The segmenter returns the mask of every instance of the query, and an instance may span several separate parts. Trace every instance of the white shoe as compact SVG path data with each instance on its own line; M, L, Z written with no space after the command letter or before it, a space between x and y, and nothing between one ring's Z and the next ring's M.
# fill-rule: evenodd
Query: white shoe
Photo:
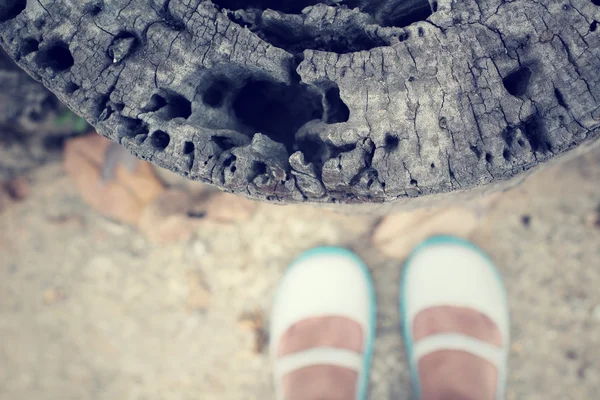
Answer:
M271 335L270 352L274 373L274 380L277 400L283 400L282 380L285 375L302 368L317 365L329 365L347 368L358 372L357 400L366 400L368 388L371 361L375 336L376 320L376 302L373 283L368 269L362 260L349 250L336 247L319 247L305 253L291 264L281 282L274 303L271 320ZM362 354L345 349L326 347L318 347L281 357L277 355L282 336L295 324L307 318L333 316L344 317L357 322L363 329L364 345Z
M498 385L496 393L496 400L503 400L506 381L510 334L509 311L505 289L499 272L486 254L475 245L466 240L450 236L437 236L424 241L412 253L403 268L400 292L400 308L404 336L414 389L415 398L420 398L421 389L417 366L420 359L426 355L441 350L455 350L464 351L486 360L493 364L498 370ZM438 306L466 307L488 316L502 333L502 347L498 347L464 334L454 333L446 333L431 335L414 343L412 336L414 319L421 311Z

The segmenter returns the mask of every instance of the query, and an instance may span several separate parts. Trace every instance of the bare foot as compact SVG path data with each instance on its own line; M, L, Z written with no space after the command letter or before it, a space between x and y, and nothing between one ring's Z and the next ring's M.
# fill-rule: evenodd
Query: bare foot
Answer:
M495 366L489 362L474 355L460 351L444 350L425 355L418 363L418 369L421 385L421 395L423 400L494 400L496 395L498 372ZM428 309L421 312L415 317L413 328L413 336L415 343L428 336L441 333L461 333L489 343L495 346L502 347L503 339L497 326L486 316L474 310L460 307L443 306Z
M359 323L343 317L318 317L304 320L294 324L283 336L278 351L278 357L317 347L331 347L351 350L362 354L364 345L362 328ZM283 377L283 392L286 400L355 400L359 373L342 367L322 365L303 368L292 372Z

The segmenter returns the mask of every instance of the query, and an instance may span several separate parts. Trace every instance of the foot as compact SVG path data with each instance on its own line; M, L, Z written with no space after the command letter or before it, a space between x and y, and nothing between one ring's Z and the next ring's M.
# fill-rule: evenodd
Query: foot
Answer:
M278 352L278 357L296 353L316 347L332 347L350 350L362 354L364 340L361 326L356 322L343 317L317 317L300 321L287 330L281 340ZM317 365L303 368L292 372L283 377L283 391L285 400L355 400L358 380L358 372L341 367L325 365Z
M296 260L288 269L279 286L272 311L270 352L273 363L275 390L278 399L293 400L353 400L366 398L371 357L375 332L375 321L376 309L373 284L366 266L357 256L345 249L333 247L321 247L307 252Z
M506 376L506 361L508 348L510 325L505 289L499 274L492 262L480 249L465 240L453 237L443 236L430 238L417 247L404 266L400 301L404 333L415 390L422 400L496 400L503 396Z
M418 369L421 385L421 399L426 400L495 400L497 386L498 372L495 366L488 361L471 354L462 351L442 350L424 356L418 363ZM460 307L442 306L424 310L415 317L413 325L413 337L415 343L431 335L443 333L458 333L467 335L501 348L503 344L501 332L488 317L474 310Z

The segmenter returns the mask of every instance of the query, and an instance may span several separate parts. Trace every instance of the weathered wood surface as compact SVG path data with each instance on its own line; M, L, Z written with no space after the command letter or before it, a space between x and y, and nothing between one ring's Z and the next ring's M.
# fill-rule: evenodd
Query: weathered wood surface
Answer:
M560 155L594 143L600 134L600 4L598 0L513 0L443 0L433 3L392 1L326 0L281 1L269 0L160 1L152 0L0 0L0 43L17 63L98 128L99 133L126 146L135 155L195 180L212 183L228 191L259 199L283 202L343 203L425 202L452 192L465 192L522 176L525 172Z

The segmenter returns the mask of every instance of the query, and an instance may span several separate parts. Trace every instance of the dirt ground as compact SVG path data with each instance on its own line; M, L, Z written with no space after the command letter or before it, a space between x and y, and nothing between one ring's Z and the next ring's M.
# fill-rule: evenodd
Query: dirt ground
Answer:
M245 313L263 313L268 318L273 291L287 264L300 252L315 245L332 244L351 247L368 262L376 283L379 303L378 332L371 384L371 399L409 400L411 391L400 331L397 301L402 260L389 258L370 244L372 232L380 218L365 216L347 216L305 206L279 206L260 204L248 222L230 224L201 221L189 240L159 247L132 228L105 219L85 205L59 163L39 167L28 176L32 192L20 203L11 205L0 216L0 400L152 400L273 399L268 358L261 348L262 328L240 320ZM513 323L508 399L553 400L597 398L600 387L600 226L597 213L600 202L600 150L541 171L518 187L502 195L480 220L475 236L500 267L508 287Z

